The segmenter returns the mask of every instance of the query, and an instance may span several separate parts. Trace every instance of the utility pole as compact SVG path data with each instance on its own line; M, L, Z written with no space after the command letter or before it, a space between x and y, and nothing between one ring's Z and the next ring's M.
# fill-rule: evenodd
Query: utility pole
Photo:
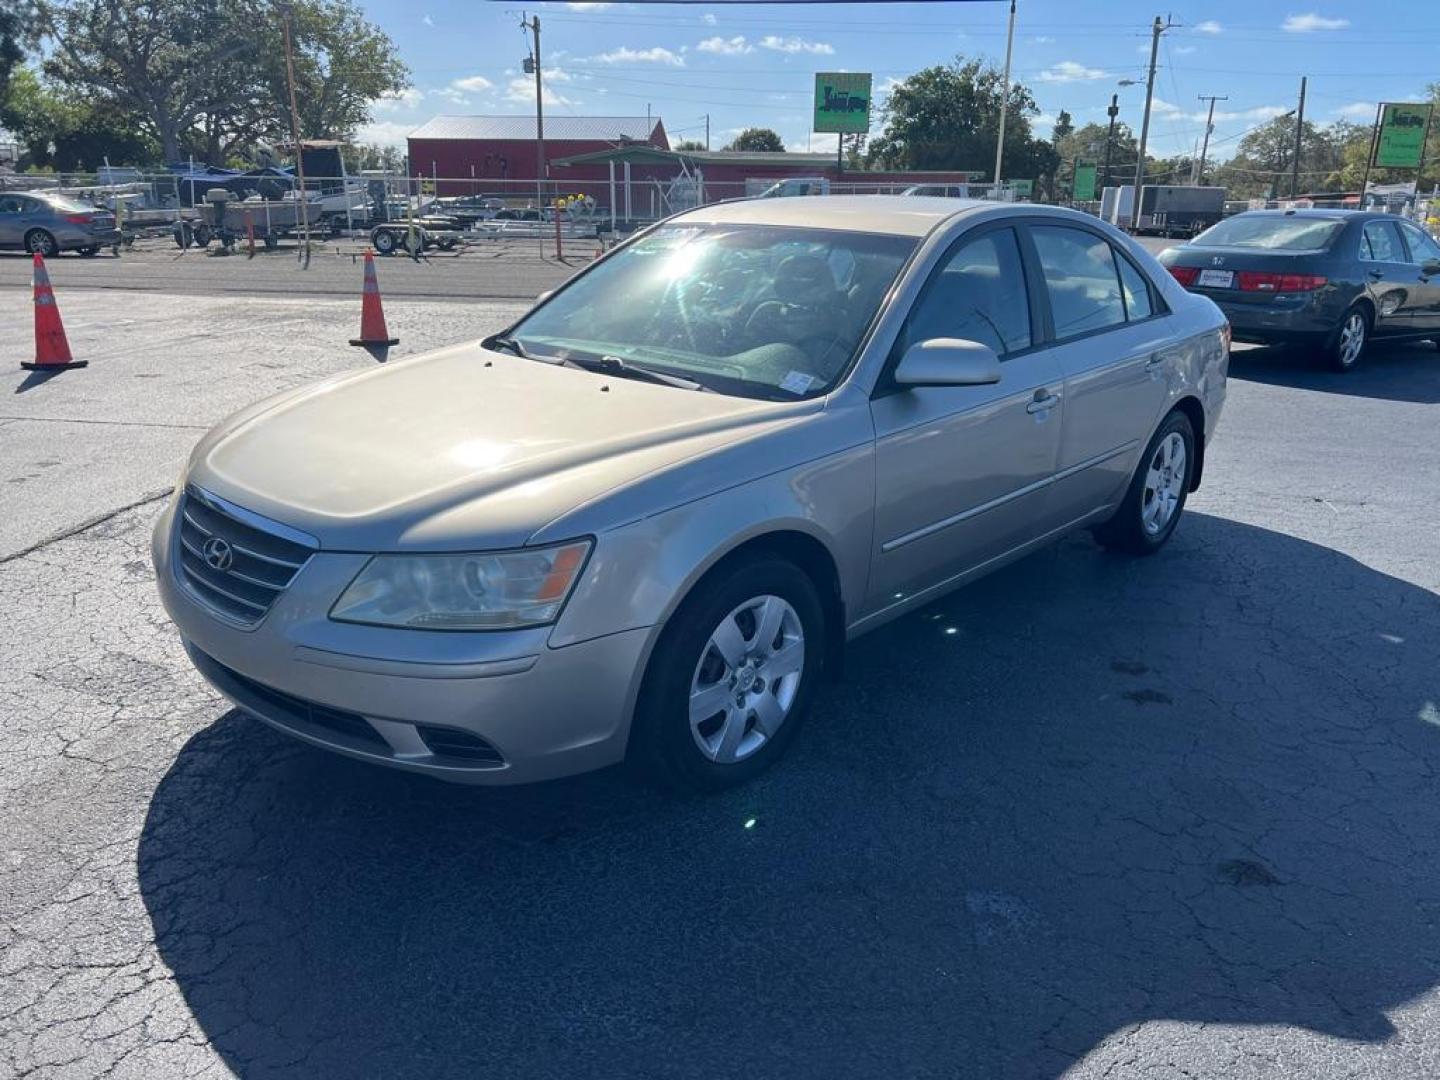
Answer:
M710 137L710 114L706 113L705 116L705 148L707 152L711 150Z
M1102 186L1102 194L1104 188L1110 186L1111 174L1111 159L1116 122L1119 111L1118 100L1118 93L1112 95L1112 100L1107 109L1109 120L1106 142Z
M1294 159L1292 163L1292 170L1291 197L1293 201L1298 195L1300 160L1301 153L1307 78L1302 76L1300 87L1299 103L1296 118L1296 123L1294 143Z
M1228 100L1228 96L1202 95L1198 99L1204 101L1208 100L1209 104L1206 125L1199 158L1196 180L1196 185L1203 185L1204 177L1204 172L1208 151L1208 140L1213 131L1213 118L1216 100Z
M1006 54L1003 77L994 174L994 195L997 200L1000 196L1000 186L1002 178L1002 162L1006 128L1013 43L1016 15L1016 0L1011 0L1010 5Z
M306 196L303 154L300 142L300 132L294 74L292 36L292 9L287 3L281 9L288 89L292 138L299 188L295 206L301 229L303 243L301 256L307 269L311 254L308 207Z
M533 67L536 91L537 151L536 181L537 185L537 208L543 220L544 202L544 180L548 178L548 163L545 158L543 120L543 95L540 41L540 21L537 14L527 21L522 15L522 28L531 30L533 37L533 56L529 62L529 66Z
M1141 197L1144 175L1144 166L1153 97L1154 84L1157 67L1158 46L1161 35L1174 24L1168 21L1162 22L1160 17L1156 16L1152 25L1152 39L1146 87L1146 94L1135 174L1131 221L1131 229L1138 229L1141 207Z

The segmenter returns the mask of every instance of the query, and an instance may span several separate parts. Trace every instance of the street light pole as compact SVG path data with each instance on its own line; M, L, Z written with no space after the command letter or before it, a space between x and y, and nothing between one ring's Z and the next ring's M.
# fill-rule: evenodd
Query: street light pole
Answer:
M533 37L533 65L535 80L537 135L536 141L537 147L536 179L537 187L537 209L543 221L544 203L544 180L548 178L548 163L545 156L543 121L543 94L540 47L540 21L538 16L533 16L527 21L522 17L522 28L531 30Z
M1162 22L1160 16L1156 16L1152 25L1152 39L1146 89L1146 94L1135 174L1131 221L1131 229L1138 229L1140 216L1145 157L1153 98L1154 83L1157 67L1158 46L1161 34L1173 24L1166 22Z
M1201 95L1198 100L1209 100L1209 106L1196 177L1196 184L1203 186L1204 172L1208 151L1208 140L1213 131L1213 118L1216 100L1228 100L1228 96L1207 96Z
M1296 117L1296 123L1294 143L1294 158L1292 166L1291 200L1295 199L1298 195L1298 189L1304 118L1307 78L1302 76L1298 107Z
M1102 187L1102 193L1104 188L1110 186L1111 174L1111 162L1114 136L1117 118L1119 110L1118 94L1112 94L1112 100L1107 109L1109 122L1106 140Z
M1000 196L1000 186L1002 178L1002 162L1006 128L1014 31L1016 18L1016 0L1011 0L1007 37L1007 44L1002 86L994 176L994 194L997 200Z

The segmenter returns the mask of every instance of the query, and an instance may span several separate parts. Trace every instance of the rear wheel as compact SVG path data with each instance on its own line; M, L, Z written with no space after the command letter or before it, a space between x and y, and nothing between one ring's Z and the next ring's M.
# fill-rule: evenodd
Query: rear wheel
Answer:
M383 255L392 254L396 248L397 242L395 235L390 230L377 230L372 237L372 245L376 253Z
M631 739L631 759L667 787L690 791L716 790L747 781L778 759L794 738L820 680L824 659L825 615L815 586L807 574L788 561L767 555L727 569L702 581L670 620L650 661Z
M54 257L58 252L58 245L54 235L43 229L34 229L27 233L24 240L26 251L31 254L40 254L46 258Z
M1348 309L1342 317L1340 323L1326 343L1324 357L1329 367L1339 372L1348 372L1356 366L1369 342L1371 327L1368 309L1358 304Z
M1195 434L1187 414L1177 410L1168 415L1148 444L1122 503L1112 518L1094 530L1095 538L1106 548L1131 554L1148 555L1158 551L1171 536L1182 514L1191 484L1195 459Z

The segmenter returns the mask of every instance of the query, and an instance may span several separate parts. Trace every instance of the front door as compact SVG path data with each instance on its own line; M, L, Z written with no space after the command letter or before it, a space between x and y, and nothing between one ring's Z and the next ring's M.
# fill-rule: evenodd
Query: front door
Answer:
M1434 269L1435 263L1440 262L1440 243L1418 226L1408 221L1396 221L1406 243L1408 263L1415 278L1415 288L1420 296L1413 315L1417 330L1440 336L1440 274L1425 273L1426 266Z
M1363 225L1361 243L1361 264L1365 277L1365 287L1375 307L1376 313L1373 335L1377 337L1412 334L1420 328L1421 310L1424 302L1418 284L1416 268L1409 264L1396 223L1388 220L1370 220Z
M0 245L9 246L19 246L23 241L24 203L27 201L16 195L0 195Z
M1049 526L1047 485L1054 471L1061 429L1062 376L1051 353L1035 349L1031 306L1016 235L1008 226L963 235L922 291L897 342L891 364L911 344L940 337L976 340L991 346L1001 358L1001 381L990 386L901 388L882 378L871 407L876 433L876 523L868 613L903 602L921 591L979 566L1045 532Z

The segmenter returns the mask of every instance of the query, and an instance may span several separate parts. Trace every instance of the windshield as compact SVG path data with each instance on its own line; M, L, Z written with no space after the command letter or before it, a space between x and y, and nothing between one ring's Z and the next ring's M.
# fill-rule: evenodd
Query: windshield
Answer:
M607 357L679 375L724 393L785 400L827 392L845 372L881 302L916 243L913 238L819 230L747 225L676 225L659 228L613 254L524 319L509 335L535 358L593 360Z
M1292 251L1316 251L1325 249L1344 225L1343 221L1325 218L1239 215L1222 221L1197 236L1192 243L1199 246L1219 246Z

